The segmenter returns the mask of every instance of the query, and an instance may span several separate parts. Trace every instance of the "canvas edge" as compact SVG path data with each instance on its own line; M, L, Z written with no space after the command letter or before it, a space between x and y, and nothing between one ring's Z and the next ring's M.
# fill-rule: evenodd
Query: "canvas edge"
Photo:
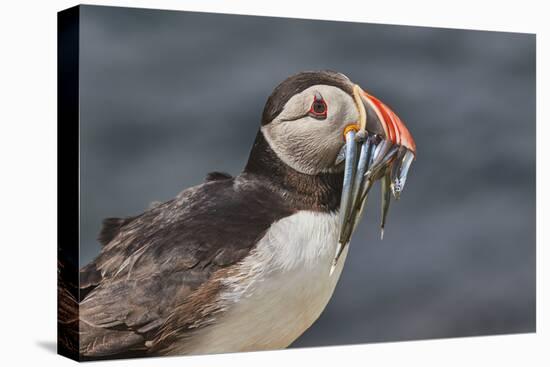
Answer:
M80 5L58 12L57 17L57 159L58 168L57 173L58 184L57 189L57 238L58 242L57 261L57 353L68 358L80 361L79 346L78 301L79 297L79 245L80 241L79 188L79 129L79 45Z

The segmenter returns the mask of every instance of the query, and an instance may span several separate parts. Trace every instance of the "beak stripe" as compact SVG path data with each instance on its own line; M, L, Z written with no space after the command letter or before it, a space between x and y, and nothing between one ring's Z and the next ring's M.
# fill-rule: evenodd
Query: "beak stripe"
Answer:
M362 91L360 87L356 84L353 89L353 93L355 102L359 112L359 119L358 123L360 127L360 130L366 131L367 116L365 108L362 102L361 96L360 95Z

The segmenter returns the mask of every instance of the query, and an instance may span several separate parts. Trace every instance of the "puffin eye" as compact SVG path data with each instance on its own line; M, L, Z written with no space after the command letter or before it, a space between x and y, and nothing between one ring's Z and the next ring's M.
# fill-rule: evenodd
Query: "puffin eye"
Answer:
M323 98L320 94L316 93L314 97L314 100L310 108L309 113L310 116L320 119L325 119L327 115L327 105Z

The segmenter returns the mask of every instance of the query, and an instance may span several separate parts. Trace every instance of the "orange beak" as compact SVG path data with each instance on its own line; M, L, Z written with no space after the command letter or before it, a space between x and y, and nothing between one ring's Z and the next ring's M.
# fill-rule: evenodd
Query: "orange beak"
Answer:
M385 104L375 97L364 91L362 94L364 99L372 108L375 112L384 130L384 132L388 140L397 145L402 146L413 152L416 157L416 144L410 132L401 119Z

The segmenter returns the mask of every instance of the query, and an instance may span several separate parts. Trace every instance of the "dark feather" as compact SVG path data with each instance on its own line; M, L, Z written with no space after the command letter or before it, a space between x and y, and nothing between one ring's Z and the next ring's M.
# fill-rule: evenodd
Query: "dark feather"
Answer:
M213 172L208 173L205 179L206 182L210 181L223 180L227 179L231 179L232 177L229 173L215 171Z
M78 350L79 340L79 323L78 314L79 306L77 301L78 295L78 287L71 280L77 269L72 266L70 261L64 257L62 253L59 253L57 268L58 282L58 325L57 329L58 335L58 351L63 355L70 356L75 359L79 358Z
M332 212L338 209L342 190L343 176L343 172L323 173L316 175L309 175L298 172L282 162L271 148L265 139L261 131L258 132L244 172L260 177L264 180L270 182L272 186L284 196L286 201L296 210L310 210L328 212Z
M91 262L80 270L80 290L79 299L81 300L85 298L90 291L91 291L101 282L102 278L101 273L97 269L94 262Z
M104 246L113 240L118 234L123 226L135 219L133 216L128 218L108 218L104 219L102 223L102 227L98 236L98 241Z

